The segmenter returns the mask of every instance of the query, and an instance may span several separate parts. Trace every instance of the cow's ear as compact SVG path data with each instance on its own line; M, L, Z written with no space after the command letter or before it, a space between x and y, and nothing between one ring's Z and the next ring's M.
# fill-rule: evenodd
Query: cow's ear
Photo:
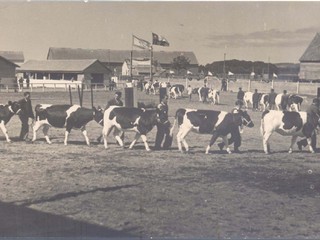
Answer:
M12 106L10 105L12 105L12 101L8 101L8 105Z

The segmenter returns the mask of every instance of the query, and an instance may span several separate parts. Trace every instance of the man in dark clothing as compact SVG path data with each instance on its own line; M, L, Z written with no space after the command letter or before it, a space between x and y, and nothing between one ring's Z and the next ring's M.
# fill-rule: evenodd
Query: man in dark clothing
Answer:
M240 153L239 147L241 146L241 140L242 142L241 134L243 130L242 131L242 127L237 126L233 126L230 132L231 136L228 140L228 145L234 144L234 152L236 153ZM232 114L238 113L242 106L238 103L242 102L239 100L237 100L236 105L231 111ZM225 145L224 142L222 142L218 144L218 145L221 151Z
M243 92L241 87L240 87L238 92L237 95L237 101L239 101L243 102L244 98L244 93L245 95L244 90Z
M280 105L282 110L287 110L288 102L289 98L289 94L288 96L286 89L285 91L284 89L283 94L281 98L281 102Z
M29 141L28 136L29 130L29 126L28 122L30 117L33 121L35 119L30 98L30 94L29 92L25 92L24 94L24 98L18 101L21 106L21 113L19 116L20 119L22 124L20 134L20 140Z
M157 107L159 109L160 113L159 112L160 123L158 123L157 128L157 132L155 142L155 150L160 150L163 139L165 139L163 145L162 149L167 150L171 147L172 143L172 137L170 134L170 122L168 119L168 106L167 102L169 97L165 94L160 103Z
M118 90L115 94L115 97L107 102L107 104L105 108L105 110L111 106L123 106L123 103L121 99L122 93L119 91Z
M308 116L309 115L314 115L312 114L320 115L320 101L318 98L314 98L312 104L307 108L306 113L307 111L307 118ZM316 134L317 136L316 130L312 133L311 138L311 145L312 147L316 152L317 140ZM306 147L308 144L307 139L305 138L297 142L298 148L301 152L302 148L302 147Z
M271 92L269 94L269 101L268 99L269 104L269 108L270 110L274 110L275 108L275 100L277 95L274 91L274 89L271 89Z
M259 99L260 101L259 96L259 94L257 89L255 89L255 93L254 91L252 98L253 106L253 111L258 111L259 107Z

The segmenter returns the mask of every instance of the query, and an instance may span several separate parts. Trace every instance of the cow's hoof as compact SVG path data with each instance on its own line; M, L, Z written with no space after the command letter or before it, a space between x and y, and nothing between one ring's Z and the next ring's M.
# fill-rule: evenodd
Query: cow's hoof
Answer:
M288 149L290 150L287 152L291 154L293 152L292 149Z
M12 143L12 141L10 140L8 140L7 143Z
M146 151L150 152L152 150L150 149L146 149Z

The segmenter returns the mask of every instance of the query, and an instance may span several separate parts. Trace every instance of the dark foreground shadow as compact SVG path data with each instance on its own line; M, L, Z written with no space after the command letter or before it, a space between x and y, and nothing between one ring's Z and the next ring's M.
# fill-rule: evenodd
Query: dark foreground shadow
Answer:
M135 228L130 228L120 231L97 225L81 221L71 219L65 216L46 213L27 207L31 202L22 205L18 205L14 203L8 203L0 202L0 238L3 237L75 237L79 238L96 237L112 238L116 237L127 238L132 238L136 236L132 233L138 229ZM43 199L40 201L36 201L31 203L50 201L67 197L65 196L56 196L51 199ZM108 191L116 190L116 187L107 190Z

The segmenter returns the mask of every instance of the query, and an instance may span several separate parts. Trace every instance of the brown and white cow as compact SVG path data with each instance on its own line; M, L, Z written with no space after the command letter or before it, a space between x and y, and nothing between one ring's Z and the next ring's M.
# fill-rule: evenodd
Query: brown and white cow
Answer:
M263 137L263 147L266 154L270 154L270 148L269 139L273 132L276 132L284 136L292 136L291 140L291 144L289 148L289 153L292 153L292 149L298 137L306 137L309 145L310 152L314 153L314 150L311 145L311 136L313 132L319 125L319 115L314 113L308 115L307 112L293 112L285 111L267 110L262 113L261 125L260 130Z
M65 134L64 145L67 145L68 136L72 129L80 129L85 137L86 144L89 146L90 144L86 129L86 124L93 120L99 123L103 120L103 114L101 111L94 108L92 109L85 108L78 105L58 105L42 104L38 104L35 108L36 117L36 121L33 127L33 137L32 142L36 141L36 133L41 126L43 126L43 131L46 140L49 145L51 142L48 135L48 131L51 126L57 128L66 128Z
M223 139L228 153L231 153L228 143L227 135L236 127L244 125L249 127L253 127L254 125L250 117L246 111L239 110L239 113L230 113L223 111L203 110L191 109L187 109L181 108L176 111L175 119L173 125L171 129L171 135L177 120L179 126L179 130L177 136L178 149L182 152L182 142L187 152L189 151L189 147L185 139L189 132L192 131L202 134L211 134L212 136L209 144L206 149L206 154L208 154L211 146L214 144L218 137L224 138Z
M106 149L108 148L107 137L110 133L113 128L115 128L114 135L120 146L122 147L124 146L121 136L122 132L131 131L136 132L135 138L130 145L128 149L132 149L137 140L141 137L144 143L146 151L150 151L149 144L148 146L146 134L152 130L155 125L159 122L159 111L156 109L149 109L149 110L138 108L132 108L116 106L112 106L105 110L104 115L104 126L102 131L104 139L104 145Z
M7 143L8 142L11 142L5 125L6 125L15 114L19 114L21 110L21 107L19 103L15 101L13 102L9 101L8 104L4 105L0 105L0 127L2 131L6 138Z

